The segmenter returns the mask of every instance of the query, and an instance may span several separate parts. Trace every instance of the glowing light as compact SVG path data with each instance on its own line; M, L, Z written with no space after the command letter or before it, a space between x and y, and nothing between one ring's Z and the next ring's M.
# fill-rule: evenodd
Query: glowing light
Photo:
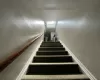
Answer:
M44 24L44 21L32 21L33 24Z
M69 21L58 21L58 24L62 24L73 25L77 24L77 21L73 21L67 20Z
M58 21L58 25L62 26L63 27L76 28L78 28L83 27L81 25L85 24L86 20L87 19L82 18L84 19L76 20L66 20Z
M29 25L40 25L44 24L44 21L34 20L25 20L25 22Z
M45 22L47 23L47 28L55 28L56 22L57 21L49 21Z
M47 24L55 24L57 22L55 21L47 21Z

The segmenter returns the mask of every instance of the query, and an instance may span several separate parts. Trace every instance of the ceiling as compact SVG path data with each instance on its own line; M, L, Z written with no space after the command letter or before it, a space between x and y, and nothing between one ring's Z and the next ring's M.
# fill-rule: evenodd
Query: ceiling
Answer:
M57 21L55 22L62 21L75 21L84 20L84 17L86 17L91 14L88 13L93 12L100 11L99 4L100 4L100 0L0 0L0 18L5 17L6 20L7 16L11 18L11 16L14 17L14 18L20 20L18 19L22 18L26 20L34 20L39 21L37 20L41 21L40 20L47 22L50 21L48 22ZM55 23L52 27L54 26L55 28Z
M96 10L99 10L99 6L98 8L100 1L100 0L0 0L0 8L2 11L2 8L5 8L5 11L7 8L7 10L9 9L14 11L20 15L26 16L30 18L39 19L46 21L49 20L59 20L74 19L79 19L85 16L88 12Z

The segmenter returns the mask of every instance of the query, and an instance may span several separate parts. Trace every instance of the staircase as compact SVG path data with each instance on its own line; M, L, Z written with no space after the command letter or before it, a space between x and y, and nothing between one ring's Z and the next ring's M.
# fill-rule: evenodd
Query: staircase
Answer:
M42 43L39 49L36 54L37 55L33 57L33 61L32 62L29 66L27 70L25 75L23 75L22 80L90 80L87 76L80 68L78 64L73 60L72 56L69 55L68 51L65 50L65 47L64 49L60 42L42 42Z

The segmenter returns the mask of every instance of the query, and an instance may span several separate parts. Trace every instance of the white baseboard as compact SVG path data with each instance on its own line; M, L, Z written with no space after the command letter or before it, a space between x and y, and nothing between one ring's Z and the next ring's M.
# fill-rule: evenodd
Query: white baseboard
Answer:
M68 51L71 56L72 56L75 61L80 67L88 77L92 80L97 80L92 74L81 62L72 52L61 40L59 40L66 50L67 51Z

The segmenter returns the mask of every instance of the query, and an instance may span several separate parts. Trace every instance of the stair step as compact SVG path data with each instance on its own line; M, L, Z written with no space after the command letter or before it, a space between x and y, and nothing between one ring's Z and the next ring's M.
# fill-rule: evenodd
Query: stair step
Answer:
M27 71L27 75L64 75L64 74L68 75L72 74L70 75L77 74L82 74L82 72L79 67L78 64L74 64L76 63L72 64L74 63L67 64L69 63L65 64L66 63L62 64L56 64L58 63L54 64L53 64L48 63L50 64L46 63L48 64L41 63L43 64L38 63L40 64L35 63L37 64L33 64L29 65L29 67Z
M24 75L22 78L22 80L91 80L89 79L88 78L86 75L83 74L80 74L76 75Z
M61 45L42 45L39 47L64 47Z
M42 42L41 47L64 47L59 43L43 43Z
M74 62L64 62L62 63L30 63L30 65L61 65L59 64L64 65L72 65L70 64L74 65L78 63Z
M55 46L63 45L59 42L44 42L40 45L47 46L51 46L49 45L54 46L57 45Z
M54 51L65 50L65 48L61 47L41 47L40 46L39 51Z
M34 56L33 62L35 62L39 63L37 62L42 63L46 63L46 62L50 63L55 62L60 62L58 63L63 62L73 62L73 60L71 56L52 56L54 57L48 56L41 56L43 57L39 56Z
M62 44L59 42L42 42L42 44Z
M61 43L59 41L55 42L50 41L46 42L44 41L41 43Z
M36 55L68 55L68 52L66 51L37 51Z
M65 56L65 57L69 56L72 57L70 55L37 55L35 56L42 57L64 57Z

